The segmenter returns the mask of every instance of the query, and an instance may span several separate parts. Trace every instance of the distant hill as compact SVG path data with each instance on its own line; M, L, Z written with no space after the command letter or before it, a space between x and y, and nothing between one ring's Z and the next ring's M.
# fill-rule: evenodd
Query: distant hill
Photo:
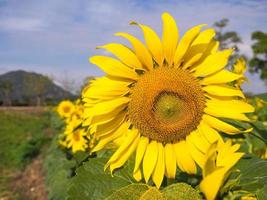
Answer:
M10 105L12 102L12 105L34 105L49 104L53 104L63 99L71 99L75 97L70 92L66 91L52 81L47 77L43 75L31 72L22 71L21 69L17 71L13 71L0 75L0 104Z

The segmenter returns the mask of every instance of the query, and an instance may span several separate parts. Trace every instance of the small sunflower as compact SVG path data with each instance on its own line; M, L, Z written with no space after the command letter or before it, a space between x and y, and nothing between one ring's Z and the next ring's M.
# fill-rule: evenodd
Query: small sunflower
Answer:
M71 132L67 133L66 134L66 146L67 148L71 148L72 152L75 153L78 151L85 151L88 145L88 142L86 138L86 133L84 129L78 129Z
M221 143L219 146L216 141L215 143L211 145L205 157L205 161L203 170L202 175L203 173L203 179L200 184L200 188L201 190L205 195L207 199L208 200L213 200L215 199L220 188L223 184L224 182L227 178L231 169L240 159L244 154L244 153L239 152L235 152L240 148L240 144L236 144L232 146L231 140L229 140L225 143Z
M247 69L246 63L245 59L241 57L242 58L237 59L233 67L233 72L240 75L241 77L235 81L235 85L236 87L240 87L244 82L248 82L248 80L246 76L245 77L245 73Z
M177 166L183 171L194 175L197 171L197 165L204 168L205 155L210 145L216 141L222 142L219 132L230 134L236 134L242 131L222 120L222 117L237 120L250 121L244 113L253 112L254 108L245 102L245 97L241 90L232 86L234 81L243 76L225 69L233 49L218 51L219 42L212 40L216 32L212 29L200 30L204 25L198 25L189 30L178 42L179 32L174 19L167 13L163 13L162 17L163 23L163 30L161 40L152 28L145 25L134 22L130 24L139 26L143 32L146 45L130 34L120 32L115 35L126 39L132 44L133 50L121 44L111 43L100 47L112 53L117 58L104 56L94 56L90 58L90 62L96 65L105 72L106 76L91 81L90 86L85 88L82 95L85 108L84 113L84 125L90 125L90 131L100 140L93 151L98 151L104 148L108 143L116 141L119 147L109 160L105 167L109 167L111 171L124 165L124 164L135 151L135 164L133 175L139 182L143 176L147 183L151 178L159 189L165 174L169 178L175 178Z
M75 102L74 106L74 110L71 114L65 121L66 126L64 132L64 133L59 136L59 144L65 148L70 149L74 154L78 151L89 151L90 153L91 149L95 146L95 139L93 134L88 134L87 127L82 127L82 122L83 110L84 112L83 106L81 103L80 99L79 99Z
M65 101L61 101L57 108L57 111L60 116L60 117L67 118L71 116L75 109L75 107L74 105L71 101L67 100L63 100Z

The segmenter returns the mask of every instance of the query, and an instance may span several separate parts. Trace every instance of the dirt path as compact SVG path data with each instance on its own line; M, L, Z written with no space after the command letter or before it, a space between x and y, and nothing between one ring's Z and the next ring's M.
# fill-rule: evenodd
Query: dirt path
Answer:
M24 106L14 106L8 107L0 106L0 111L5 111L20 112L35 113L41 113L45 111L46 109L46 107L40 107Z
M35 159L34 159L32 163L27 166L24 171L17 174L14 179L11 183L10 187L13 192L18 194L22 199L29 200L47 200L47 192L45 188L45 178L42 167L43 160L44 159L40 156Z

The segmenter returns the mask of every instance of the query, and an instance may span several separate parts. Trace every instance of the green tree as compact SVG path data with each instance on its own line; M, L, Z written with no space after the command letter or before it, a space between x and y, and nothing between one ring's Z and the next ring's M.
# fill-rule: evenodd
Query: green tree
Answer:
M35 104L36 106L40 106L43 104L45 92L47 91L47 87L50 85L50 81L48 77L42 77L30 75L29 75L25 78L24 82L25 80L26 91L28 96L33 96L35 99Z
M267 82L267 33L266 33L259 31L255 31L257 32L253 32L251 38L254 42L255 41L253 45L252 46L253 54L253 58L249 61L250 72L255 73L260 73L260 77Z
M7 80L1 80L0 83L0 92L2 93L3 99L3 105L6 106L12 106L12 102L10 97L13 87L13 85L11 81Z

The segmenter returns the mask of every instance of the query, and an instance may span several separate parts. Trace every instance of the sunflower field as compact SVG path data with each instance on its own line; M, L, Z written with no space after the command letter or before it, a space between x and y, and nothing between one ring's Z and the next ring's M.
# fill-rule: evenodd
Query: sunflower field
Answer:
M30 185L30 194L26 193L22 199L61 200L215 200L267 200L267 96L258 96L246 95L242 89L242 85L249 81L245 74L247 67L245 58L235 55L235 48L222 49L220 43L216 38L216 31L205 24L194 26L182 35L175 20L168 12L162 14L162 35L160 36L149 26L134 21L129 24L140 30L143 35L142 39L124 32L114 34L129 44L111 43L96 47L100 54L89 57L89 62L95 65L104 72L105 76L94 78L87 82L76 100L63 100L55 107L48 107L33 116L25 114L12 114L0 111L0 127L1 145L0 154L2 161L0 165L0 200L13 199L20 199L19 190L12 196L12 188L23 188L30 176L34 176ZM28 173L15 175L19 169L23 169L36 158L35 172L43 171L42 180L35 178L35 174L29 168ZM35 195L41 186L35 186L41 181L45 182L41 189L42 193ZM14 181L14 177L22 177L22 182Z
M92 80L84 87L80 97L75 102L63 101L58 105L55 125L60 133L55 137L46 157L45 166L47 177L46 182L49 192L49 199L66 199L70 200L101 199L171 200L176 199L186 200L205 199L210 200L219 199L232 200L236 199L249 200L255 199L267 200L267 102L258 97L246 97L240 87L247 79L244 74L246 69L246 61L242 58L236 58L232 65L228 62L235 49L220 50L219 42L214 39L215 31L211 28L205 28L205 24L194 26L181 37L175 21L169 13L162 13L162 39L148 26L135 22L130 23L143 31L145 44L133 35L121 32L114 34L125 39L133 46L131 48L119 43L111 43L98 47L112 53L114 57L98 55L89 58L90 62L98 66L107 75Z

